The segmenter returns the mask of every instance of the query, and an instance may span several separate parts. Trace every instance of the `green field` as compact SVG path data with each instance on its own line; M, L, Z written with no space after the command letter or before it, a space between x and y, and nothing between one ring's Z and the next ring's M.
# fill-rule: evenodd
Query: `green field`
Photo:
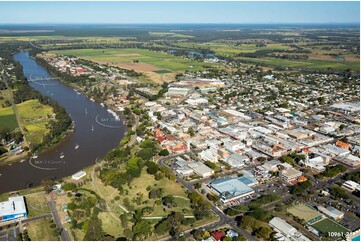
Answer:
M194 38L194 36L181 34L180 33L168 32L150 32L148 33L152 36L160 37L177 38Z
M16 105L18 110L20 121L26 130L25 134L28 141L32 144L37 144L41 143L44 136L50 130L46 126L48 123L49 116L54 113L50 106L43 105L37 100L29 100L22 103Z
M50 53L65 55L73 55L82 58L97 62L110 64L117 65L124 68L142 72L163 70L163 69L171 71L182 71L192 69L202 69L205 63L199 62L165 53L152 51L145 49L76 49L74 50L63 50L51 51ZM134 61L139 61L139 63L134 63ZM215 64L207 64L208 66Z
M278 66L296 68L307 68L320 70L324 69L343 70L351 69L355 71L359 71L360 69L359 62L340 62L336 61L316 60L289 60L269 57L256 59L258 58L252 58L240 57L237 59L248 61L253 63L262 65L263 64L274 66Z
M0 108L0 129L4 128L8 128L11 130L12 130L18 127L17 120L16 122L16 117L11 106L10 107Z
M263 47L256 47L256 44L242 44L239 46L234 45L234 43L214 42L199 43L185 42L180 42L182 43L177 43L178 46L193 49L202 48L206 48L211 50L215 52L216 55L231 56L235 56L236 54L243 53L252 53L259 50L281 50L286 49L284 50L290 49L290 47L282 45L283 44L268 44L267 46Z
M324 233L328 234L330 232L339 232L342 234L346 235L346 232L350 232L349 230L340 225L328 218L327 218L313 224L312 223L312 227L321 232ZM335 240L340 238L343 236L329 236Z

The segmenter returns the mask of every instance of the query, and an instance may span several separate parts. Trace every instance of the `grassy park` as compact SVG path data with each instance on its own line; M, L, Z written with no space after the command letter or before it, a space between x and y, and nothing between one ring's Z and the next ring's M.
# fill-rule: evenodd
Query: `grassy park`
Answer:
M18 110L19 116L20 121L26 130L25 134L28 141L32 144L37 144L41 143L44 136L50 130L45 126L47 126L49 118L53 113L53 109L49 106L43 105L37 100L29 100L22 103L16 105Z
M29 222L27 226L28 235L31 240L36 241L56 241L60 240L59 236L57 236L56 226L55 228L54 225L55 225L52 221L52 219L42 219L44 220L40 220Z

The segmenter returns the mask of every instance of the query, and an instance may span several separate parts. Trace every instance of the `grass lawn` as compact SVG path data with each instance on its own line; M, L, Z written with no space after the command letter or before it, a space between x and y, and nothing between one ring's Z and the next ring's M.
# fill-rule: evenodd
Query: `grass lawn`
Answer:
M22 103L16 105L18 110L20 121L24 126L26 130L27 130L25 134L28 141L32 144L37 144L41 143L43 138L49 130L46 126L48 123L49 115L53 114L53 109L49 106L43 105L37 100L29 100Z
M11 106L10 107L0 108L0 129L7 128L8 128L11 130L12 130L18 127L17 120L16 122L16 117L13 110Z
M28 217L30 218L39 216L43 215L51 213L50 212L50 210L47 205L47 201L45 197L44 196L44 192L37 192L39 193L35 193L29 194L25 196L28 212Z
M102 221L102 225L103 231L115 237L116 238L123 236L123 232L125 228L123 228L120 222L116 220L111 216L110 216L108 212L100 212L98 216L101 221Z
M27 226L28 235L32 241L57 241L59 240L59 236L54 236L55 232L54 234L55 229L50 228L50 226L52 219L42 219L44 220L40 220L29 222Z
M322 220L313 224L312 225L313 228L324 233L333 232L340 232L344 234L345 236L346 232L350 232L349 230L344 227L340 225L328 218L326 218ZM338 239L342 236L332 236L333 239Z

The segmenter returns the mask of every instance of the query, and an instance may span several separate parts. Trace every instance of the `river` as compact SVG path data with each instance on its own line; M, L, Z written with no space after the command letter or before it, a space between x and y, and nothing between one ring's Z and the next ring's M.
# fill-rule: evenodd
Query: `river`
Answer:
M71 117L75 125L75 131L63 141L42 153L38 154L38 158L32 158L22 162L16 162L10 165L0 167L0 194L6 192L23 189L32 186L39 185L44 178L60 178L71 175L85 167L94 164L97 158L104 156L108 151L117 146L124 135L125 129L122 119L118 120L100 104L92 101L83 94L78 93L68 86L56 79L40 80L38 79L53 78L43 67L37 64L35 60L31 58L27 52L22 52L14 55L14 59L22 64L25 76L30 80L34 80L29 82L32 87L43 94L50 97L64 107ZM64 157L60 158L62 152Z

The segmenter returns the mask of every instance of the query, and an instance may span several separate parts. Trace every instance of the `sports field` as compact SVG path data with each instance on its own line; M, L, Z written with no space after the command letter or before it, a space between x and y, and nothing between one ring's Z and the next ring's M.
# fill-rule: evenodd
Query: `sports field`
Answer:
M328 234L329 232L339 232L340 234L341 235L346 235L347 232L351 232L349 230L344 227L340 225L328 218L326 218L322 220L313 224L312 223L312 227L321 232L324 233ZM331 236L334 234L330 234L330 236L332 238L336 240L342 237L342 236L337 235ZM336 234L338 233L334 233Z

